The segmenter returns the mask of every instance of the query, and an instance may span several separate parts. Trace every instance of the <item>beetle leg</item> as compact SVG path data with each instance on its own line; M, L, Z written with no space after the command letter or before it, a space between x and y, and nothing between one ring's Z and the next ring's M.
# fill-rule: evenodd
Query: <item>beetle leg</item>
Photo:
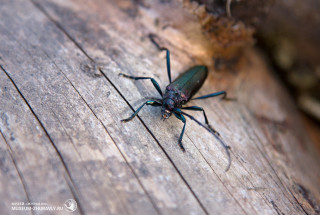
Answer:
M176 117L184 123L184 125L181 133L179 139L179 143L178 141L180 148L183 150L181 151L185 151L185 149L182 144L182 140L185 129L186 124L186 120L184 116L181 114L177 112L173 112Z
M155 79L148 77L141 77L131 76L121 73L118 74L121 75L127 78L137 80L146 79L150 79L154 86L161 96L162 98L163 96L163 95L160 87L158 83Z
M228 163L227 167L225 171L228 171L231 165L231 158L230 151L228 151L232 148L231 147L227 145L226 144L221 138L221 136L219 136L210 129L208 128L192 116L184 112L183 112L179 109L177 109L178 113L179 114L184 115L188 117L192 120L194 121L201 126L214 135L216 138L224 148L227 154L228 158Z
M145 105L160 106L161 106L161 103L160 103L156 101L150 100L148 101L147 101L140 106L129 118L121 120L121 122L127 122L133 119L143 107Z
M203 99L204 99L217 96L222 95L223 95L222 99L226 99L227 93L226 91L221 91L214 93L198 97L192 99L192 100Z
M196 111L202 111L204 115L205 121L206 125L207 123L208 128L210 128L213 132L219 136L221 135L216 131L216 130L212 128L208 121L206 114L203 108L201 107L196 106L193 106L189 107L182 107L181 109Z

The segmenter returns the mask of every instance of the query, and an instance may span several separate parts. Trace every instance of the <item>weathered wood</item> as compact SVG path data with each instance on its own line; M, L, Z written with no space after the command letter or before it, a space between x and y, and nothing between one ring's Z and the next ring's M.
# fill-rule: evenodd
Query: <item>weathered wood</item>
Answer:
M200 28L191 14L183 9L179 2L161 3L154 1L139 5L124 1L67 1L51 0L31 2L12 0L0 5L0 41L0 63L2 67L0 75L0 132L1 155L0 196L3 201L0 214L11 213L11 201L46 202L51 205L61 205L69 198L75 199L80 207L79 214L308 214L317 214L320 196L319 181L319 160L304 130L297 113L284 91L271 76L256 52L251 50L247 55L250 60L242 70L235 73L211 74L208 80L200 91L200 95L224 89L238 101L226 102L215 100L194 101L190 104L204 107L211 123L221 134L223 138L232 148L232 166L228 173L224 172L227 160L224 150L210 134L189 120L183 142L187 153L182 153L176 142L183 126L179 120L172 118L162 122L157 108L147 107L141 111L140 116L129 123L121 124L120 119L127 117L147 97L157 95L149 81L131 81L118 76L119 72L156 77L163 89L167 82L164 53L160 53L148 39L148 33L157 33L161 43L171 50L172 72L174 78L185 69L197 63L204 62L210 66L210 51L205 41L196 42L201 36ZM190 37L190 28L178 26L184 20L194 27L195 31ZM168 28L163 29L154 25L156 19L162 24L172 20ZM201 113L195 113L196 117L203 120ZM180 17L174 22L176 13ZM96 70L90 68L96 63Z
M2 204L2 214L14 214L10 207L19 206L13 204L23 202L49 202L54 205L58 204L62 205L66 199L74 198L71 184L68 183L66 171L50 140L46 134L42 129L37 119L17 90L5 73L1 70L2 74L0 78L1 94L1 151L1 187L0 191L1 199L6 199ZM38 186L42 184L46 186Z
M7 53L3 58L3 67L9 75L25 97L41 122L58 152L57 159L61 156L66 169L64 174L70 175L78 193L75 198L82 207L83 213L98 214L102 212L109 214L154 214L162 208L161 212L166 214L181 213L203 213L202 209L174 167L152 140L152 136L146 131L140 135L131 132L124 136L125 130L134 131L141 131L145 130L139 122L132 123L123 128L119 120L122 114L119 110L126 110L127 106L115 90L105 78L97 78L88 76L80 71L80 63L89 59L79 50L70 55L69 51L78 49L70 39L60 30L36 7L30 3L24 5L17 1L2 8L3 19L1 19L1 39L7 42L1 46L1 53ZM29 200L33 202L44 201L55 206L54 202L32 195ZM38 175L45 177L48 173L39 170ZM62 203L69 198L56 196ZM10 30L4 27L9 20L11 24ZM21 29L23 35L16 39L14 35L19 34ZM52 192L58 192L57 186L52 186ZM35 145L34 153L41 154ZM18 11L19 16L8 16ZM19 130L12 127L4 136L12 130ZM37 128L36 126L28 125L25 127ZM27 144L22 139L19 144ZM145 148L145 153L141 153L141 148ZM38 186L39 190L47 187ZM23 22L29 19L33 22ZM11 113L3 112L9 115L15 115ZM37 177L31 178L34 182ZM78 85L83 86L77 90ZM152 146L151 151L147 146ZM134 159L139 155L139 160Z

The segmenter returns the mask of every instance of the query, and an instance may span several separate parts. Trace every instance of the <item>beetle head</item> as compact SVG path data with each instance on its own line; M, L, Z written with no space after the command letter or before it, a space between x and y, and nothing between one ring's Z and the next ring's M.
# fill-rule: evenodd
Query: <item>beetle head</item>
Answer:
M173 100L169 98L168 98L164 100L163 103L161 112L162 114L162 118L163 120L168 119L171 115L174 108L174 104L175 104Z

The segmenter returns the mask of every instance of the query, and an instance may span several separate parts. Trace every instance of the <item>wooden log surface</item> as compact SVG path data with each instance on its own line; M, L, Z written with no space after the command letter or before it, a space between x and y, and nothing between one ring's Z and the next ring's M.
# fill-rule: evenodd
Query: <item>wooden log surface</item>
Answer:
M14 204L43 203L49 206L62 206L67 199L74 199L79 207L73 214L318 214L320 209L320 181L319 154L313 143L301 118L286 92L271 74L259 52L253 49L246 52L244 65L241 70L217 73L213 69L210 47L204 39L195 18L180 2L153 1L147 2L123 1L45 0L33 1L11 0L0 3L0 199L0 214L48 214L48 211L33 210L13 211ZM117 76L120 72L133 75L156 77L163 90L168 82L165 66L165 53L159 51L148 38L149 33L156 34L160 44L171 50L172 73L173 79L194 64L207 64L211 70L209 76L198 96L225 89L237 101L222 101L215 99L193 101L189 104L204 107L212 126L219 132L226 143L231 146L232 165L228 172L224 171L228 161L225 151L214 137L188 118L183 144L187 150L184 154L176 144L183 124L173 117L165 121L160 121L160 108L145 107L135 119L127 123L121 123L120 119L127 117L148 97L158 95L149 81L133 81ZM69 214L63 207L63 211L50 211L50 214ZM191 113L203 122L202 113Z

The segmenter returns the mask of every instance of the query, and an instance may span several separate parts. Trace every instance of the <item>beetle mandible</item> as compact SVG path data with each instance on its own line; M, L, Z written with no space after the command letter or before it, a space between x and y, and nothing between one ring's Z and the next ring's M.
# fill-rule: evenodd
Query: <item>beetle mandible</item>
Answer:
M182 141L186 125L186 120L184 116L186 116L198 123L201 126L214 135L219 141L225 149L227 153L229 159L229 163L227 167L226 172L228 170L231 164L231 160L229 151L230 147L224 143L220 137L220 134L211 127L209 123L205 112L202 107L195 106L183 107L185 104L191 100L204 99L221 95L224 96L221 98L226 99L227 92L221 91L198 97L192 98L201 87L206 79L208 74L208 69L205 65L200 65L194 66L183 73L172 82L171 79L170 54L169 49L160 47L151 37L151 41L161 50L166 50L166 58L167 72L169 80L169 84L166 88L164 95L157 81L150 77L140 77L132 76L121 73L119 74L127 78L136 80L147 79L151 80L153 85L161 96L161 99L155 99L149 100L144 103L128 118L121 120L123 122L127 122L133 119L138 113L145 105L158 106L162 106L161 112L163 120L167 119L173 114L180 120L184 123L178 142L179 145L182 150L185 151ZM204 116L205 122L207 126L204 125L192 116L182 111L183 110L202 111Z

